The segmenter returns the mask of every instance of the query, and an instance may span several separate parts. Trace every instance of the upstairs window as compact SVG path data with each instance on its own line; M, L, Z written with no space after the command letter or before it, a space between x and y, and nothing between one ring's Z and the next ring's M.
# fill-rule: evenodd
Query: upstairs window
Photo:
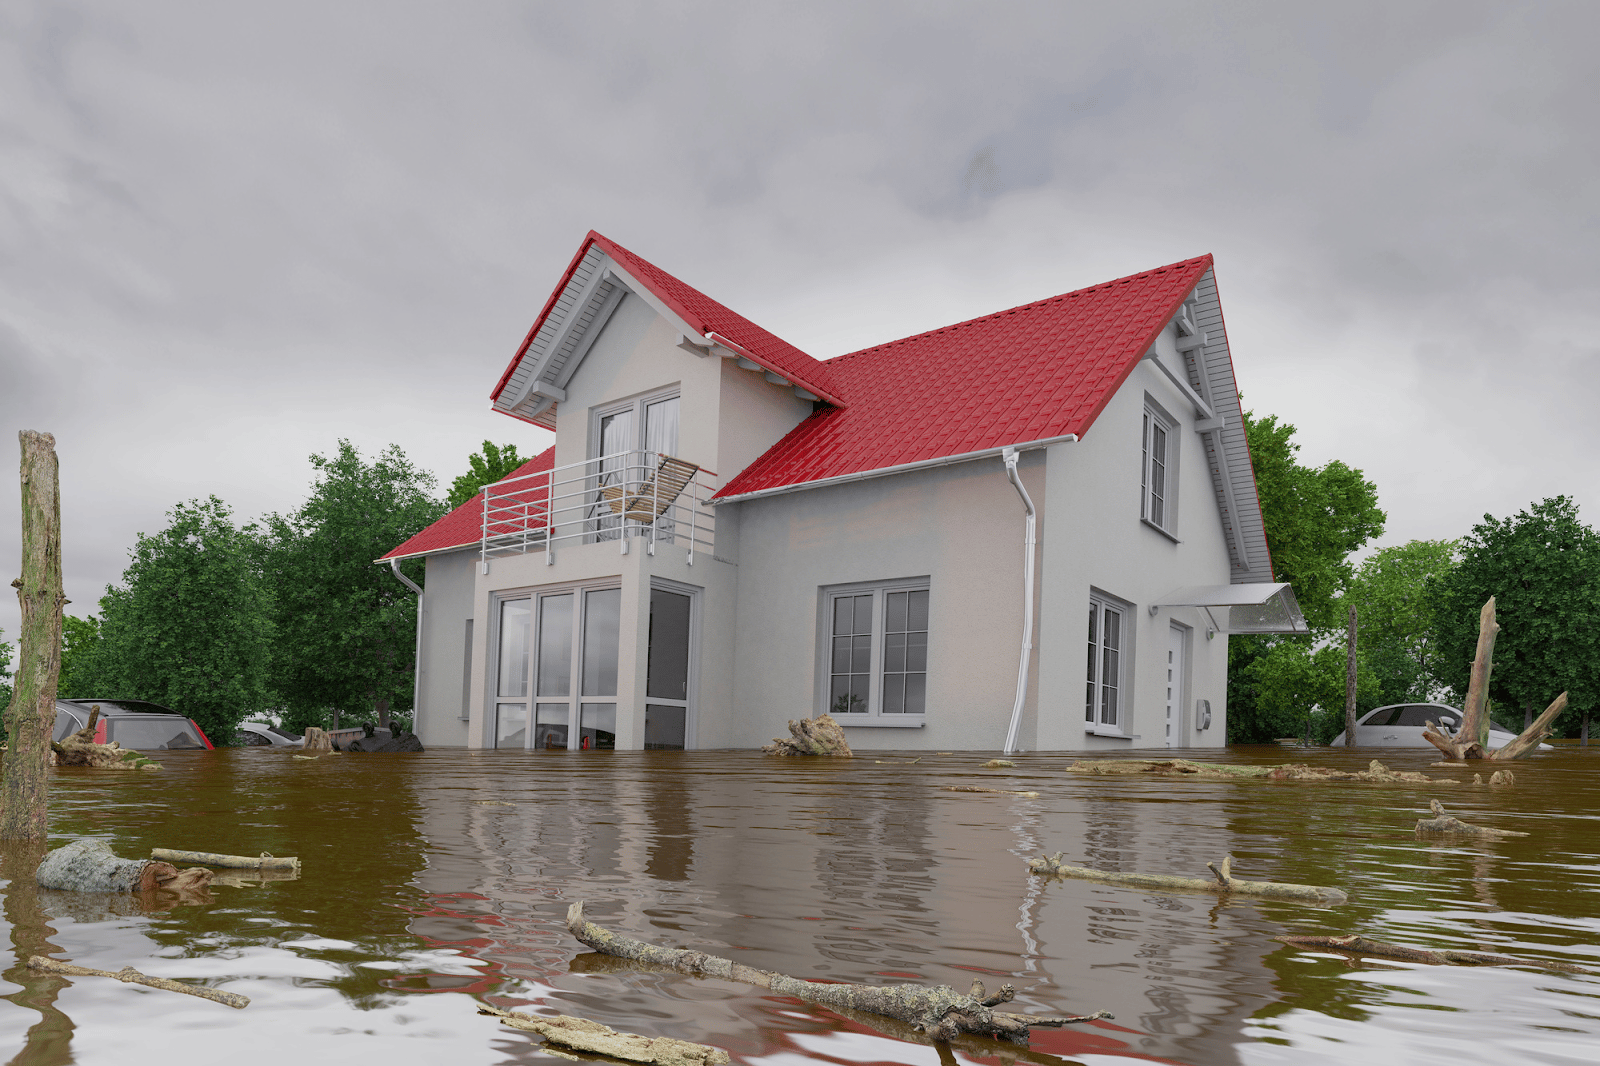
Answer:
M1148 399L1143 413L1142 430L1141 519L1171 536L1176 534L1176 477L1177 441L1175 420Z

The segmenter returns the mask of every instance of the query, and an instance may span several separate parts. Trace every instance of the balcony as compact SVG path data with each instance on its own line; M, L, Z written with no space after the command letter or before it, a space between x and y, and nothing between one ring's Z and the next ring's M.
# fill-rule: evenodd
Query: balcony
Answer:
M690 566L698 553L710 553L715 544L714 472L657 451L633 450L505 480L485 487L480 558L485 569L491 557L542 551L553 565L557 545L617 541L621 554L627 554L634 539L642 539L648 555L669 547L684 550Z

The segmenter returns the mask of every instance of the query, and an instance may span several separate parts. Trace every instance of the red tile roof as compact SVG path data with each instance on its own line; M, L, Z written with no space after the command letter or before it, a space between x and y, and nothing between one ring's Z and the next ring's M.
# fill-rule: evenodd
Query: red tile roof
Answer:
M1083 435L1212 263L1207 255L838 357L826 364L852 403L846 409L827 407L809 417L722 488L720 499L1072 434Z
M592 246L597 246L673 311L684 323L704 335L714 332L730 342L752 360L839 407L848 403L828 366L595 231L591 230L491 394L491 400L498 399L575 271Z
M481 492L380 558L379 562L394 558L403 558L478 544L481 540L484 510L483 496ZM552 446L519 467L504 480L548 471L553 468L554 450ZM513 493L515 500L534 504L536 509L544 506L549 487L543 482L535 481L526 492ZM510 532L510 526L491 530L495 532Z

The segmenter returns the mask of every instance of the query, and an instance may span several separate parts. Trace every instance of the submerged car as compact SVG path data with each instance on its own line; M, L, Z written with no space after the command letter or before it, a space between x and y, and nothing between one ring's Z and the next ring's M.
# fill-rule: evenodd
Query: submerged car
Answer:
M1356 747L1432 747L1422 735L1427 722L1434 721L1453 733L1459 726L1462 719L1462 710L1448 705L1434 703L1392 704L1377 708L1358 719L1356 726ZM1491 724L1489 731L1488 748L1496 749L1515 739L1515 735ZM1335 747L1345 746L1345 734L1342 730L1330 744ZM1550 745L1542 744L1540 750L1551 750Z
M254 722L243 722L238 725L235 741L239 746L303 747L305 742L304 735L291 733L270 724Z
M58 699L56 720L51 739L58 741L86 726L95 706L101 709L93 740L99 743L118 742L122 747L140 751L190 749L213 749L212 744L196 722L161 705L142 700Z

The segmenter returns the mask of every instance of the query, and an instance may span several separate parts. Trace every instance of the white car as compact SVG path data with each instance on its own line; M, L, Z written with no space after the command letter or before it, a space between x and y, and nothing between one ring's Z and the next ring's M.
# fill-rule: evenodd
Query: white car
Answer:
M1435 721L1452 732L1459 727L1463 711L1448 705L1427 703L1386 705L1369 712L1357 720L1356 729L1356 747L1431 747L1422 734L1427 721ZM1501 747L1515 739L1515 735L1491 724L1487 746L1492 750ZM1342 730L1330 744L1335 747L1345 746L1345 734ZM1540 750L1552 750L1549 744L1540 744Z

